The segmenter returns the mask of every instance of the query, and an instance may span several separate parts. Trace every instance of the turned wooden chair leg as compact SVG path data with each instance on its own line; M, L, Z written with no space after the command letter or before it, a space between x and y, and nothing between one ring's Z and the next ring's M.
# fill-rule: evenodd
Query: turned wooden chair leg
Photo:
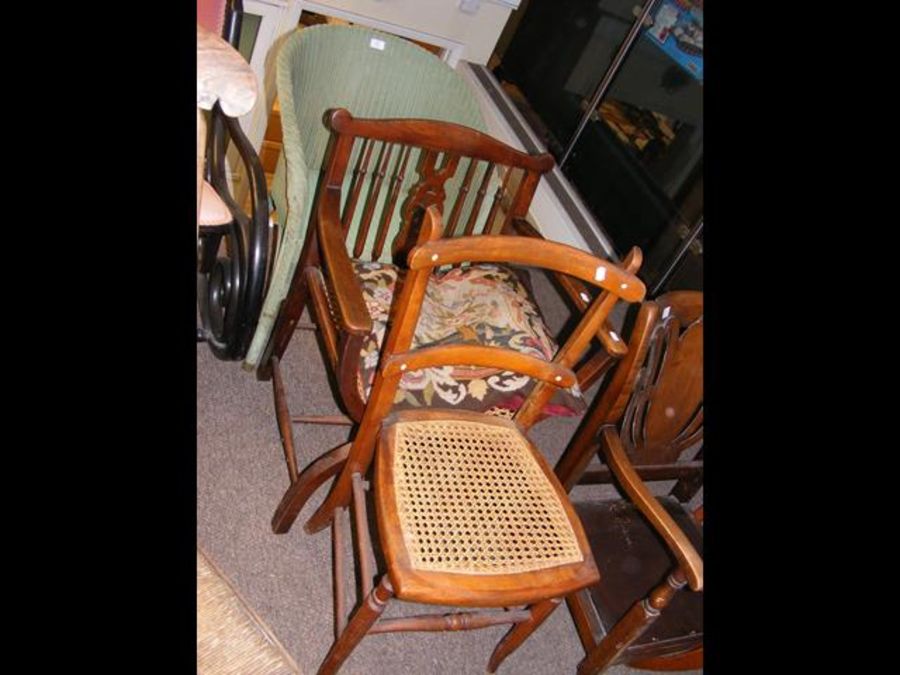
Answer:
M272 518L271 525L274 533L281 534L288 532L305 504L308 500L323 483L340 472L344 465L348 456L351 444L347 443L324 454L305 468L285 493Z
M682 571L679 569L667 576L666 580L651 591L647 597L635 603L604 637L597 646L579 665L577 671L578 675L596 675L618 659L633 642L657 619L661 612L669 603L674 595L686 582Z
M318 675L330 675L337 672L340 667L355 647L363 638L385 609L387 603L393 595L393 589L386 574L353 615L346 628L335 641L322 663L318 671Z
M496 647L490 659L487 671L489 673L495 673L500 664L523 643L528 636L536 630L553 611L562 600L557 598L539 602L531 607L531 619L515 624L511 629L501 640Z

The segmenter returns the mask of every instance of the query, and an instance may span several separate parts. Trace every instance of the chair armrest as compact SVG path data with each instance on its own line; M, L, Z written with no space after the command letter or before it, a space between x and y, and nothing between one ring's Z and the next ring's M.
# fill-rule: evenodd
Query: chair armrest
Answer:
M607 463L627 494L655 529L663 538L678 561L691 588L696 591L703 590L703 560L684 533L651 493L639 476L626 455L617 431L614 426L605 426L600 433L600 445Z
M322 192L317 211L317 232L321 251L327 270L326 274L333 297L333 309L343 331L355 335L368 335L372 329L372 320L366 306L363 294L347 251L339 218L340 192L338 188L327 188Z
M577 279L561 274L555 274L556 278L578 309L583 312L587 307L591 298L587 285ZM612 327L611 323L607 319L598 331L597 337L606 351L613 356L619 358L623 357L628 351L625 341L621 339ZM511 222L512 227L517 235L543 239L543 235L530 223L522 218L514 218Z

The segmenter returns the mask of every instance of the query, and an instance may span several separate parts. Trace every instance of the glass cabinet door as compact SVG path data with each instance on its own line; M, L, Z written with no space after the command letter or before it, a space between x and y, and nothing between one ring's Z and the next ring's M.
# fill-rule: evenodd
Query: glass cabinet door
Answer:
M520 105L520 109L556 157L562 171L606 233L620 257L635 245L645 253L641 276L651 286L671 273L670 264L676 254L699 270L679 275L679 280L695 288L702 284L702 240L697 235L703 212L703 25L702 0L657 0L648 12L653 25L643 25L604 95L598 89L633 25L642 7L634 0L554 0L530 0L518 28L495 71Z

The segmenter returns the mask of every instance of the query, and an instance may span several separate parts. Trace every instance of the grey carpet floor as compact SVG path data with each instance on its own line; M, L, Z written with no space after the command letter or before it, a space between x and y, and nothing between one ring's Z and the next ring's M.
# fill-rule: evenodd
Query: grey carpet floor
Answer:
M313 675L333 641L333 626L330 531L308 536L301 527L324 496L324 489L312 498L289 533L275 536L270 529L270 519L289 482L275 420L270 382L262 382L235 363L217 361L203 344L197 346L197 540L297 661L303 674ZM500 627L456 633L409 633L374 635L362 640L340 671L345 675L413 674L429 673L463 675L484 673L490 653L508 628ZM573 623L564 604L501 666L500 673L544 675L573 673L583 654ZM339 414L313 332L298 330L284 357L283 370L292 412L308 414ZM305 425L294 428L300 466L348 439L348 428ZM531 437L553 463L577 427L578 420L556 418L537 424ZM568 318L564 305L553 287L544 278L533 274L536 297L552 330L560 326ZM422 610L396 601L389 605L386 616L406 614ZM619 665L607 671L613 675L645 673ZM621 311L614 316L621 325Z

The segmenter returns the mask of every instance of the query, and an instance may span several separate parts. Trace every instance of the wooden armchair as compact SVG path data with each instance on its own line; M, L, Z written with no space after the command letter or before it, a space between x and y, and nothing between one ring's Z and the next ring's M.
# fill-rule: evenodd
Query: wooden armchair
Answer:
M512 622L513 626L491 655L487 672L493 672L551 613L562 597L597 582L598 576L581 526L558 480L526 434L556 390L576 383L573 368L617 301L640 301L645 291L639 279L626 271L569 246L526 237L485 235L441 240L441 215L435 204L414 209L409 237L420 243L408 253L408 271L399 290L367 407L353 441L325 454L305 472L305 489L298 510L316 488L337 474L327 496L305 526L309 533L333 526L336 638L318 673L335 673L365 634L414 630L467 630ZM507 348L473 344L414 347L413 340L433 270L475 261L535 266L569 274L600 289L569 338L550 361ZM449 409L391 411L402 377L423 368L456 364L497 365L526 374L538 381L512 420L489 414ZM346 617L344 569L345 514L351 507L362 596L348 621ZM491 610L390 619L379 618L391 597L419 603ZM316 231L324 242L323 256L333 264L347 264L342 237L331 222L319 218ZM377 583L367 515L367 498L374 501L379 539L386 568ZM374 460L370 492L365 481Z
M612 663L625 662L636 668L675 670L702 667L702 506L690 513L684 503L695 499L702 482L703 364L703 300L701 292L671 292L641 306L629 342L629 350L554 470L565 488L616 480L627 498L623 501L572 500L585 526L602 578L601 584L566 598L587 654L578 674L599 673ZM655 498L643 481L675 480L669 496ZM600 450L606 466L593 470L589 464ZM694 593L675 593L687 584Z
M272 374L277 416L292 485L286 500L297 486L297 472L292 422L335 422L340 420L290 415L279 361L291 338L306 303L310 304L349 424L361 422L369 402L396 285L404 273L401 265L416 236L411 217L413 211L435 205L446 217L446 236L526 236L538 245L543 239L524 218L540 176L554 164L550 155L528 155L466 126L429 120L383 120L357 119L341 108L326 115L326 123L333 135L311 222L291 289L279 316L266 369ZM415 338L415 345L476 344L507 347L552 362L558 344L544 322L521 271L498 265L455 266L437 273L429 284ZM523 402L535 380L488 362L475 367L431 367L400 381L395 408L454 407L479 411L497 409L511 415ZM588 387L599 372L592 360L578 370L578 383L547 400L537 416L581 414L585 408L579 386ZM574 304L585 307L593 294L579 279L555 270L559 282L572 292ZM625 342L605 324L595 333L605 347L601 357L625 353ZM273 522L276 533L287 531L296 511L283 501ZM636 273L642 258L636 248L625 262L627 272Z
M257 82L252 70L236 49L242 13L240 0L198 2L198 17L205 25L198 24L198 300L201 326L198 330L198 341L206 341L217 358L240 360L247 350L261 310L269 264L268 196L264 174L257 154L242 130L237 118L251 110L257 99ZM230 190L226 173L226 153L229 143L235 147L250 186L250 209L236 201Z

